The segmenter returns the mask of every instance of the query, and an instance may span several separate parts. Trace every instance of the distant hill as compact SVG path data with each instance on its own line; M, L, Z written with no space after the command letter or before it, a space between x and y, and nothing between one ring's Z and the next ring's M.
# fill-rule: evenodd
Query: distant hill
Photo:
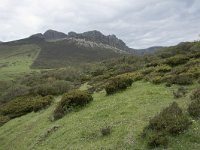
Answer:
M44 34L40 33L33 35L30 37L35 37L42 38L46 40L55 40L60 39L67 38L67 35L64 33L53 30L47 30Z
M116 57L129 54L131 49L121 40L114 35L109 35L107 36L98 31L90 31L78 34L79 33L71 32L68 34L52 30L48 30L42 34L43 33L38 33L30 36L30 37L14 41L8 42L2 44L8 46L21 46L26 45L33 44L37 45L41 49L38 57L34 60L32 64L32 68L52 68L70 66L78 66L86 64Z
M76 39L84 39L84 40L107 45L114 47L118 49L124 50L130 52L132 49L127 46L121 39L119 39L114 35L104 35L99 31L95 30L82 33L70 32L67 34L53 30L47 30L44 34L40 33L30 36L30 38L35 38L35 37L43 39L48 41L59 40L75 38Z
M94 30L95 31L90 31L82 33L79 34L74 32L70 32L68 33L68 37L73 38L80 39L84 39L88 41L97 42L95 43L100 43L104 44L109 45L116 48L127 51L130 51L130 48L120 39L119 39L114 35L110 35L106 36L101 33L101 32Z
M34 68L52 68L68 66L80 66L84 64L89 63L100 61L111 58L117 57L122 55L123 54L127 55L128 53L122 50L106 45L88 41L77 39L64 39L66 40L61 40L50 42L45 41L41 45L40 43L41 51L38 56L34 62L32 66Z
M135 49L135 53L141 55L147 54L151 54L158 50L165 48L166 47L159 46L156 46L152 47L144 49Z

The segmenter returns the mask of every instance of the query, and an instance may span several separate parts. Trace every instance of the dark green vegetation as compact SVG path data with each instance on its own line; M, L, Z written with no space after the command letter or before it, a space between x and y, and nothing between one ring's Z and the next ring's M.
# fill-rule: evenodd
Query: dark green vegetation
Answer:
M176 102L173 102L170 106L164 109L157 115L149 121L149 125L146 127L145 128L143 132L143 137L147 139L147 141L148 145L152 147L163 146L167 146L168 144L168 135L172 135L174 136L179 134L185 130L187 130L191 124L190 120L189 119L183 112Z
M129 76L125 76L126 75L122 76L118 76L114 78L111 78L109 82L106 86L105 88L106 92L108 95L113 94L119 91L127 89L127 87L130 87L132 85L133 81Z
M80 67L84 64L92 63L106 59L116 57L121 55L115 51L116 50L111 47L107 47L109 48L95 46L85 45L80 45L77 41L69 40L61 40L63 41L49 42L45 42L40 45L42 49L37 58L32 65L32 68L53 68L69 66L73 66Z
M64 115L68 113L74 109L76 109L84 106L93 100L92 96L88 93L83 91L79 91L77 90L75 91L71 91L67 93L64 94L61 100L55 110L53 116L55 120L62 118Z
M190 104L188 108L188 111L191 116L198 119L200 116L200 89L197 89L192 93L191 98L192 102Z
M200 126L199 121L195 119L199 117L199 90L193 93L191 91L199 86L200 68L200 42L183 43L172 47L166 48L149 55L140 56L117 52L117 50L109 47L100 47L93 45L89 46L83 45L79 47L82 43L77 43L68 39L48 42L43 40L38 40L31 38L13 43L5 43L4 49L12 46L12 53L15 53L14 48L18 49L23 45L29 45L25 49L29 49L30 43L34 41L33 47L38 46L38 57L31 56L29 60L31 64L26 64L27 72L15 75L8 79L2 76L2 80L0 86L0 122L1 126L0 135L0 145L5 149L40 149L144 149L151 147L156 147L156 149L163 149L163 146L172 149L193 149L198 150L200 147ZM46 68L42 70L37 70L29 69L30 65L34 68ZM19 60L25 55L21 55L15 60ZM52 116L58 120L52 122ZM48 95L52 95L56 98L54 100ZM42 111L38 111L44 108L48 108ZM3 55L7 55L5 50ZM2 69L3 73L7 73ZM86 107L82 107L89 103Z
M19 97L11 101L6 103L6 104L1 105L0 112L0 113L2 116L3 119L3 116L10 117L8 118L13 118L21 116L33 111L36 112L50 105L53 100L53 97L51 96L42 97L40 96L32 97L34 96L22 96L24 97Z

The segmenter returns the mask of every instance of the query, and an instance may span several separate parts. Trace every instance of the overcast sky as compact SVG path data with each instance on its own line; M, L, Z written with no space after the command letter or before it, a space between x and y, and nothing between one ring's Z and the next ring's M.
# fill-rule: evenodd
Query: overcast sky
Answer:
M0 41L8 41L23 38L38 32L42 32L42 33L48 29L52 29L67 33L70 31L81 32L92 30L98 30L107 35L110 34L114 34L126 42L129 47L138 48L144 48L157 45L160 46L173 45L183 41L191 41L200 39L200 0L0 0Z

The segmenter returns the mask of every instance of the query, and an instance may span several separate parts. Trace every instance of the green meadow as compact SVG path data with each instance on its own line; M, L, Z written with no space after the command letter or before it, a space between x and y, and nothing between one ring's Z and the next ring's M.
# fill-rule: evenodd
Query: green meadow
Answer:
M30 69L30 67L33 62L36 58L40 50L40 49L37 45L31 44L26 44L28 45L12 46L3 46L5 45L0 46L0 80L10 80L22 75L22 74L29 73L35 70Z
M30 113L26 115L12 120L8 122L3 126L0 127L0 149L5 150L33 150L58 150L62 149L71 150L127 150L131 149L139 150L148 149L145 142L141 137L142 130L148 123L149 119L159 112L175 100L185 112L190 101L189 97L190 93L188 93L186 97L179 99L174 99L172 92L173 90L177 89L177 86L167 87L163 84L157 85L147 82L141 81L133 82L133 85L125 91L109 96L106 95L105 91L98 92L93 94L94 100L84 108L68 114L61 119L53 122L50 119L57 103L61 97L56 97L53 105L47 109L36 113ZM170 138L170 143L167 148L170 150L189 150L187 149L198 150L200 147L200 126L197 121L193 121L193 125L184 133L175 137ZM102 136L100 130L106 127L111 127L111 134L107 136ZM197 84L195 84L186 87L190 90L196 88ZM85 84L82 88L83 89L87 88ZM163 149L162 147L155 149ZM53 130L55 126L57 129Z

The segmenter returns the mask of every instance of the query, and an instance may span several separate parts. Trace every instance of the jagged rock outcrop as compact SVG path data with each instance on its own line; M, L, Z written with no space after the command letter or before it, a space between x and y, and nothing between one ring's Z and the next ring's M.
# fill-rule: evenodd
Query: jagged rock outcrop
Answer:
M106 36L101 33L101 32L94 30L95 31L90 31L82 33L79 34L74 32L70 32L68 33L68 37L70 38L85 39L85 40L94 42L99 43L105 44L116 48L124 50L129 51L130 49L123 41L119 39L114 35L110 35Z
M47 40L49 41L54 40L72 39L82 39L86 41L94 42L98 44L102 44L110 46L118 49L123 50L127 52L133 52L133 49L129 48L121 39L119 39L114 35L109 35L107 36L96 30L86 32L82 33L70 32L67 34L53 30L48 30L43 34L40 33L32 35L30 38L37 38Z
M64 33L53 30L47 30L43 35L46 40L54 40L66 38L68 36Z

